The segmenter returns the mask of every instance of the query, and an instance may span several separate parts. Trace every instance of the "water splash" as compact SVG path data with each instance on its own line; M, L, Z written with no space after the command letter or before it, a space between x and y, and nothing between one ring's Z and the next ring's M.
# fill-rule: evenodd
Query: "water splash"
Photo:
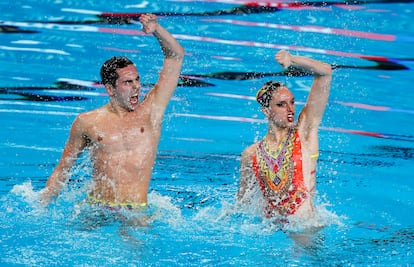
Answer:
M7 211L8 213L12 213L24 210L28 213L32 215L41 215L45 213L45 208L41 204L40 200L41 196L41 192L36 192L33 187L31 181L27 181L22 184L18 184L13 186L11 190L9 195L4 197L5 203L4 201L3 205L7 205L2 209Z

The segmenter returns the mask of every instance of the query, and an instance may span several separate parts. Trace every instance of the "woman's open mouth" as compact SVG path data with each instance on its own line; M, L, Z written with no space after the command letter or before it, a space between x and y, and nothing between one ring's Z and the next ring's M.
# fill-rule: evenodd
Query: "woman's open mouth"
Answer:
M287 120L290 122L294 122L294 114L290 114L287 116Z

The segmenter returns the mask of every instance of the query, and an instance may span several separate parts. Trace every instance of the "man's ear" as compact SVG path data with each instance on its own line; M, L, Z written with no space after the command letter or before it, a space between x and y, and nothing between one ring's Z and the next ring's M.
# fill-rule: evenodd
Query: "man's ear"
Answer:
M114 89L112 85L108 83L106 85L105 83L105 88L109 96L113 96L114 94Z

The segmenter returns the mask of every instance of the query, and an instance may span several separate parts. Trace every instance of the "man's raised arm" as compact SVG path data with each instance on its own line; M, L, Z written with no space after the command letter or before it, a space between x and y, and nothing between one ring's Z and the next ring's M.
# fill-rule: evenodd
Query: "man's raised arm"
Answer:
M162 116L167 105L177 85L180 73L184 55L184 49L168 31L159 24L155 15L151 14L145 14L140 17L140 22L142 23L144 32L153 34L159 42L164 55L164 63L158 80L153 91L149 94L154 94L153 107L158 111L155 113L157 117Z

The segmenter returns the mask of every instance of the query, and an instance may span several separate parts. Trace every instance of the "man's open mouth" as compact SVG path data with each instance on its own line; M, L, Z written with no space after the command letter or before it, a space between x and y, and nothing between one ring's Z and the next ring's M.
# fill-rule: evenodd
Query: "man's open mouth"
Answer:
M138 94L134 95L133 94L130 98L130 103L133 104L137 104L139 100Z

